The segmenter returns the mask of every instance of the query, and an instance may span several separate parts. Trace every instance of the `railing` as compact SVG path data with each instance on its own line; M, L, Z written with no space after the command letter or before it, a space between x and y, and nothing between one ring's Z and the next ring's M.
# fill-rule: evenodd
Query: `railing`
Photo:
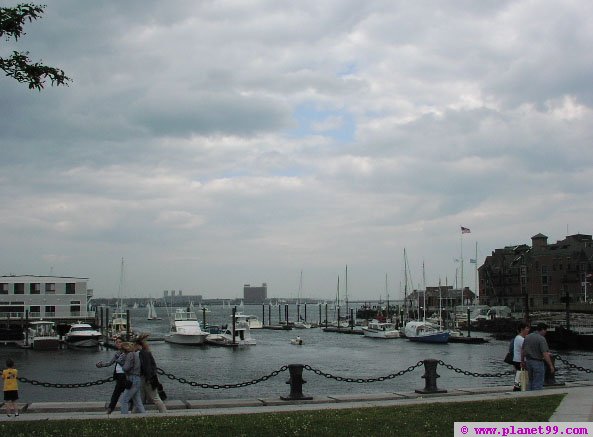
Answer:
M0 314L0 318L5 319L10 318L12 319L21 318L25 316L24 312L1 312Z

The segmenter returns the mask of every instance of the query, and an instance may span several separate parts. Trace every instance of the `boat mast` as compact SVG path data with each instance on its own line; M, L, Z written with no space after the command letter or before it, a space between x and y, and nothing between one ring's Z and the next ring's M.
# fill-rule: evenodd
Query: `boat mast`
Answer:
M347 319L349 317L349 313L348 294L348 267L346 264L345 275L345 294L346 310L347 314L346 315Z
M122 293L123 295L124 277L124 258L122 257L121 259L119 288L118 291L119 305L118 303L119 308L118 308L120 312L123 311L123 298Z
M385 286L387 303L386 318L386 322L389 318L389 296L388 285L388 281L387 272L385 275Z
M407 275L407 261L406 250L404 247L404 303L405 313L403 318L405 322L406 320L407 322L408 314L408 310L407 289L408 284Z
M424 260L422 263L423 287L424 287L423 298L423 322L426 322L426 288L425 273L425 269Z

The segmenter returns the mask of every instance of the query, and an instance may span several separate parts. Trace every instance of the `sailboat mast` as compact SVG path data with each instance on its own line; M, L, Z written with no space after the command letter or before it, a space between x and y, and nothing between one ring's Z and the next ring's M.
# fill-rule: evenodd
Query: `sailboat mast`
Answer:
M406 250L404 247L404 303L405 313L403 318L405 322L406 320L407 322L408 314L408 310L407 289L408 284L407 275L407 261Z
M388 279L387 274L386 272L385 279L385 286L387 302L386 321L389 319L389 310L390 312L389 303L389 298L388 283Z
M124 259L122 256L121 260L120 273L120 277L118 293L119 303L119 310L123 312L123 298L122 293L123 295L124 274Z
M424 289L423 296L423 322L427 321L426 320L426 288L425 271L425 267L424 260L422 264L423 284Z
M349 313L348 294L348 267L346 264L345 275L345 295L346 307L347 317Z
M479 299L478 280L478 273L477 269L478 269L477 265L478 249L478 243L476 240L475 247L475 252L474 265L475 269L474 274L475 275L474 280L474 291L476 295L476 302L479 303Z

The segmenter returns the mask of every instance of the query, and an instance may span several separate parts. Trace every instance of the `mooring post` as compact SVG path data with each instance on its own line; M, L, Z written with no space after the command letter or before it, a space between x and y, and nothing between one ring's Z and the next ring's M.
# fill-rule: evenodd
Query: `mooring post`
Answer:
M425 386L424 390L418 389L414 391L417 393L425 394L440 393L446 393L448 390L439 390L437 387L437 380L440 376L437 374L437 370L438 360L434 359L426 359L423 361L425 369L425 374L421 377L425 379Z
M290 393L288 397L281 396L281 400L310 400L314 398L308 397L303 395L302 390L302 385L307 382L303 380L302 376L304 365L300 364L289 364L288 368L290 376L286 384L290 384Z

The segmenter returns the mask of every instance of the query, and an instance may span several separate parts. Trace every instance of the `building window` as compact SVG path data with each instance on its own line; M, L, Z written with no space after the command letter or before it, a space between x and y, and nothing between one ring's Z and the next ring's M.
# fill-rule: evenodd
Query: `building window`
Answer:
M55 306L45 306L45 317L55 317Z
M55 294L55 283L46 283L45 286L45 294Z
M70 315L73 316L80 316L80 301L71 301L70 310Z
M0 283L0 294L8 294L8 283Z
M548 305L549 301L548 302L548 297L543 297L543 301L542 299L543 305Z
M542 265L541 267L541 271L542 275L546 275L548 272L548 266L546 265Z
M30 306L29 311L29 316L32 317L41 317L41 307L39 306Z
M542 293L544 294L548 294L549 290L548 285L543 285L542 288Z
M66 283L66 294L75 294L76 290L75 289L75 283Z
M25 288L24 283L15 283L14 286L14 294L24 294L24 290Z
M31 283L29 289L30 287L30 294L40 294L40 284L38 283Z
M541 277L542 284L548 284L548 276L545 275Z

